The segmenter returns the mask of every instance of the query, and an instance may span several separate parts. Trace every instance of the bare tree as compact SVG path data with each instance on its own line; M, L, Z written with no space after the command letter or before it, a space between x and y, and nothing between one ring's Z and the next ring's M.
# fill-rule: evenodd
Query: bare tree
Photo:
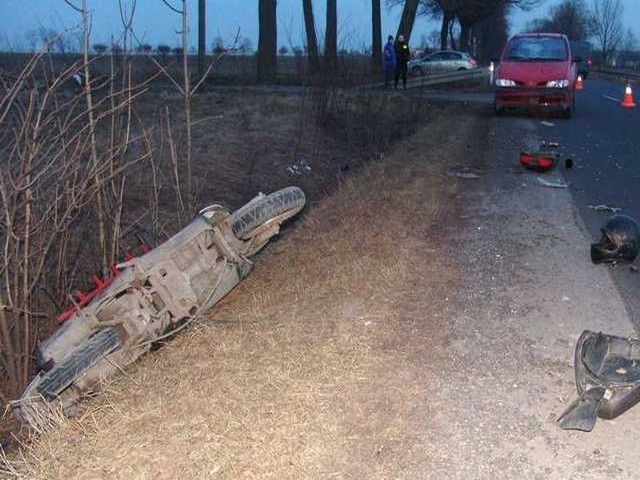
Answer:
M198 0L198 71L200 75L203 75L205 70L206 52L206 0Z
M623 31L622 18L623 12L623 8L621 0L593 0L593 22L594 34L600 45L604 64L606 65L611 54L617 47L622 39Z
M381 19L381 0L372 0L372 63L374 70L380 70L382 67L382 42Z
M515 7L526 10L531 8L539 4L541 0L445 0L449 3L453 1L458 4L455 7L455 15L459 22L460 26L459 48L466 50L471 50L471 45L472 41L471 34L472 30L477 24L490 17L498 15L506 9Z
M258 82L263 83L267 83L275 81L277 74L277 0L259 0L259 36L257 60L257 72Z
M187 145L185 154L186 163L187 201L190 207L194 200L193 196L192 173L192 125L191 116L192 88L188 64L188 0L175 0L179 6L173 5L170 0L161 0L172 11L181 16L181 29L180 31L182 48L180 53L182 61L182 71L183 77L181 85L174 81L174 85L177 85L183 96L184 101L186 136ZM181 213L183 216L186 209L179 194L179 205Z
M91 73L89 59L89 37L90 27L87 0L82 0L79 6L74 5L70 0L65 0L67 4L81 14L83 23L83 63L84 95L87 107L89 132L91 149L91 153L90 158L97 173L98 156L96 134L96 122L94 110L93 92L91 86ZM105 274L108 268L107 245L106 220L105 216L103 192L98 190L96 197L96 209L98 217L99 239L100 249L102 253L102 270ZM96 172L95 180L96 188L100 185L101 180Z
M507 41L509 33L507 15L508 7L503 5L499 11L487 18L479 22L474 28L474 35L477 39L478 43L478 49L476 53L477 59L482 62L487 63L494 58L498 57Z
M337 62L337 7L336 0L327 0L326 9L326 20L325 43L324 54L326 66L331 70L335 69Z
M435 0L429 7L430 11L435 11L435 6L439 6L442 12L442 19L440 33L440 48L443 50L447 48L448 38L451 37L451 44L454 45L454 40L451 33L452 31L456 16L456 0Z
M100 269L99 261L86 266L84 254L91 251L91 258L97 257L92 246L97 238L99 253L114 252L112 243L120 233L121 196L127 181L128 167L147 157L149 150L136 143L134 131L140 132L145 129L132 126L131 104L137 94L130 83L120 90L105 87L110 81L101 81L102 95L94 96L92 91L99 79L92 79L89 67L89 16L86 0L66 2L82 16L84 57L57 75L43 57L46 46L29 60L14 82L7 84L0 80L0 224L0 374L8 380L0 385L0 402L7 403L18 396L31 373L32 354L39 330L60 308L60 301L73 284L77 270L94 273ZM82 89L74 96L67 88L73 75L83 73Z
M405 0L402 14L399 26L396 35L396 37L400 35L404 35L406 43L409 44L410 38L413 28L420 0Z
M628 28L624 36L624 40L621 47L625 52L635 52L638 48L638 39L636 35L631 28Z
M561 33L567 35L570 40L583 40L589 37L591 30L591 13L583 0L564 0L563 2L550 8L547 14L544 18L535 19L528 24L527 29L532 32L548 32Z
M313 75L319 71L319 61L317 39L315 27L315 23L312 2L311 0L303 0L303 7L304 19L307 42L307 50L310 70Z
M543 0L419 0L417 3L413 0L387 0L388 6L404 5L403 16L400 29L406 30L408 23L411 19L411 13L415 3L419 6L419 14L441 19L440 38L440 48L444 50L449 42L455 49L454 26L457 19L460 26L460 48L469 48L471 30L478 23L495 15L499 15L507 9L516 8L527 10L540 4Z

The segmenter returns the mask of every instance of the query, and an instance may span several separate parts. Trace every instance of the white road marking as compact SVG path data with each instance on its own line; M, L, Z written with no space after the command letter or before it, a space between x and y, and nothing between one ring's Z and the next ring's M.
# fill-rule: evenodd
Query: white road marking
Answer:
M612 97L607 95L602 95L602 97L608 100L610 100L615 102L619 102L621 101L617 98Z

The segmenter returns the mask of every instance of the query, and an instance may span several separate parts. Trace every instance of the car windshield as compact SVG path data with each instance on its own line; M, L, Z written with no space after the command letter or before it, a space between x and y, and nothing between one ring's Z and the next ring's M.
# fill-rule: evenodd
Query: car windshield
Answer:
M563 61L567 60L567 49L564 40L558 37L515 37L509 44L505 59L513 61Z

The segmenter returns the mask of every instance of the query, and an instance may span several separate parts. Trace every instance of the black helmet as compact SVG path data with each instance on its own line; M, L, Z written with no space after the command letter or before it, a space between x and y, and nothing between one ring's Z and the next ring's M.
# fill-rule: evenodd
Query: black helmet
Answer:
M625 261L628 262L633 262L640 250L640 227L636 221L627 215L617 214L609 218L602 230L602 237L600 242L591 244L591 259L593 263Z

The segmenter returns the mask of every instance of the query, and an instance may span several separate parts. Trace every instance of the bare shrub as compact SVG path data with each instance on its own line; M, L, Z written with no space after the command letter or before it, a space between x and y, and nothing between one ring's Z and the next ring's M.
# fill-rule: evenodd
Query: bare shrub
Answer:
M2 246L0 257L0 364L6 378L0 390L0 398L4 404L18 395L31 373L31 358L38 332L43 327L52 328L47 319L53 317L52 312L61 310L59 302L77 281L92 271L106 274L107 266L119 256L119 241L123 231L122 212L126 187L134 167L152 156L144 127L136 123L132 108L133 100L142 90L130 86L127 70L117 80L115 76L94 82L85 74L86 83L78 93L73 76L80 67L76 63L60 73L52 72L45 56L38 54L31 59L13 82L0 84L0 239Z

